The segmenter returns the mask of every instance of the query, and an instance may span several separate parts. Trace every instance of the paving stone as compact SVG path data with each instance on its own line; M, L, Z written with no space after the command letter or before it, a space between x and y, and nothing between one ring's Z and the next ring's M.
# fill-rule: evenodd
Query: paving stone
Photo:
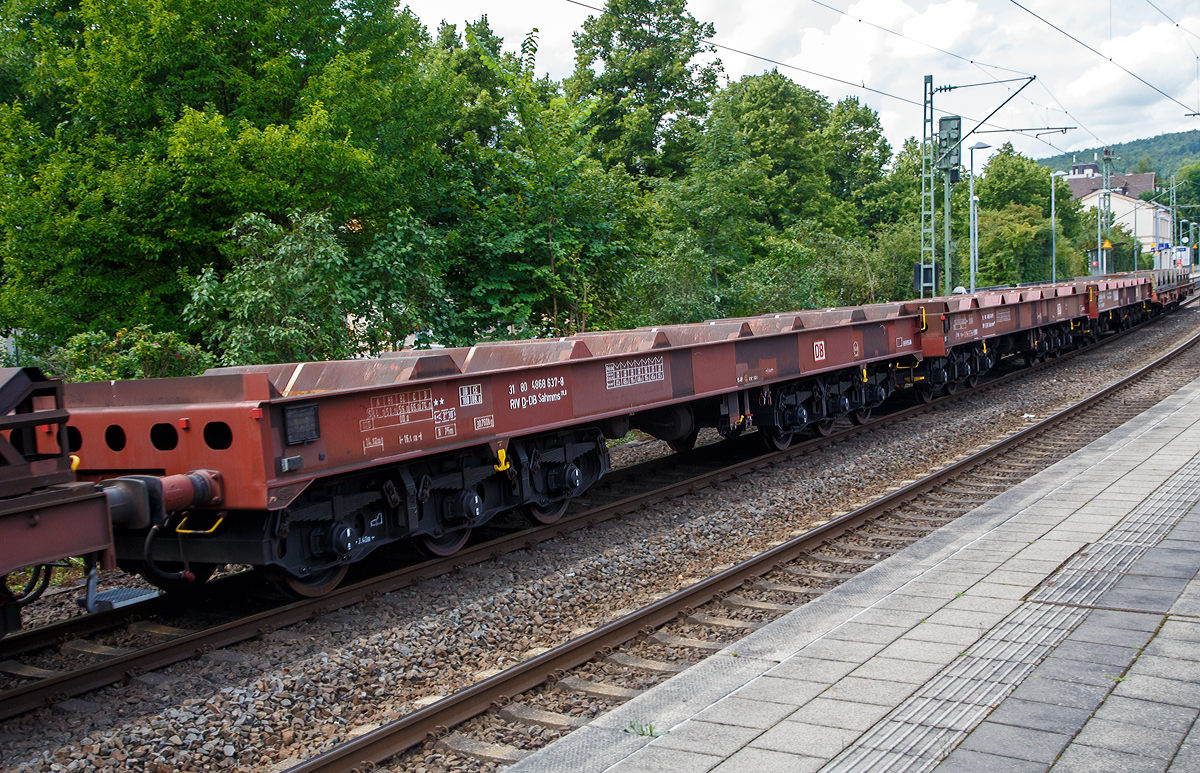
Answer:
M1079 731L1088 720L1089 714L1087 710L1032 701L1009 698L1001 703L988 717L989 722L1071 735Z
M1196 643L1200 643L1200 623L1193 622L1173 617L1163 623L1157 634L1157 638L1173 639Z
M702 721L762 729L773 726L794 712L794 708L784 704L730 696L725 698L699 713L695 718Z
M978 726L958 748L964 750L969 750L1044 763L1051 764L1071 739L1070 735L994 723L988 720Z
M652 745L644 747L607 770L613 773L661 773L668 770L678 773L707 773L722 762L721 756L700 754Z
M1189 744L1185 743L1178 750L1168 769L1169 773L1194 773L1200 769L1200 744Z
M893 627L897 627L906 630L919 623L931 614L931 612L872 607L853 617L853 623Z
M1020 599L1026 595L1030 588L1026 587L985 580L975 584L969 589L968 594L983 597L989 597L1007 600L1015 600Z
M857 664L851 662L828 660L804 657L794 657L786 660L770 670L767 675L775 677L831 684L856 669Z
M920 595L910 595L900 592L888 595L876 604L876 608L918 612L931 614L949 603L946 599Z
M961 610L994 613L1002 616L1007 615L1020 606L1021 601L1013 599L1001 599L979 596L967 593L956 598L945 606L945 610Z
M1180 733L1187 733L1196 719L1200 707L1185 707L1149 701L1126 698L1118 695L1110 695L1094 714L1094 718L1165 730Z
M1045 577L1044 573L1006 570L998 570L989 574L986 581L990 583L1002 584L1015 586L1031 590L1043 581Z
M1130 677L1145 675L1196 683L1200 681L1200 662L1189 660L1176 660L1147 653L1140 658L1130 673Z
M1116 752L1112 750L1086 746L1082 744L1075 743L1068 746L1051 769L1051 773L1162 773L1166 768L1166 761L1159 759Z
M1056 653L1044 660L1031 675L1036 678L1049 679L1106 687L1111 688L1125 671L1125 667L1105 664L1088 662L1060 657Z
M1093 717L1084 727L1074 742L1089 746L1168 760L1172 758L1183 739L1186 731L1177 731L1148 727L1142 724L1113 721Z
M1094 610L1088 614L1087 621L1093 624L1109 627L1151 632L1157 631L1162 623L1163 619L1162 615L1114 610Z
M1090 713L1098 707L1111 690L1111 686L1100 686L1061 681L1056 679L1043 678L1032 675L1022 682L1009 698L1033 701L1084 709Z
M1082 661L1090 663L1109 665L1124 668L1130 664L1139 652L1135 648L1068 640L1056 647L1054 654L1057 657Z
M1130 572L1123 576L1113 588L1120 589L1136 589L1155 590L1180 594L1184 592L1191 580L1180 578L1140 575Z
M750 744L750 748L762 748L794 754L831 759L839 754L857 738L861 735L860 731L841 729L790 721L785 721L768 730Z
M936 767L937 773L1043 773L1048 767L1042 763L968 750L959 748Z
M761 735L761 729L751 728L694 720L689 720L654 741L653 746L678 749L695 753L714 755L723 758L728 757Z
M841 626L826 634L826 639L859 643L870 643L885 645L893 642L908 631L909 627L892 626L851 622Z
M1159 702L1188 707L1200 706L1200 684L1194 684L1144 675L1132 675L1117 685L1114 694L1124 697Z
M1200 648L1193 643L1176 639L1169 639L1161 637L1156 637L1147 644L1143 651L1143 657L1150 656L1162 657L1174 660L1187 660L1200 661Z
M752 681L744 687L735 692L734 696L789 705L794 708L801 706L827 689L827 684L766 676L762 676Z
M1074 630L1066 641L1079 641L1123 647L1142 648L1151 640L1154 632L1108 627L1094 623L1089 619Z
M830 687L821 696L825 698L862 703L874 703L891 708L899 704L913 692L917 685L901 682L877 680L849 676L840 680Z
M852 676L867 679L883 680L913 684L923 684L930 680L943 668L942 664L908 660L884 657L883 652L851 672Z
M939 624L969 628L979 630L986 630L992 628L1006 616L1002 614L945 608L941 610L928 618L924 623L929 624Z
M864 662L877 652L883 649L884 645L875 643L841 641L829 639L821 639L806 646L797 654L804 657L858 663Z
M1179 577L1190 579L1195 576L1200 569L1200 554L1193 551L1175 550L1155 547L1149 550L1136 562L1130 573L1169 577Z
M987 630L929 623L924 623L907 632L906 637L920 641L926 641L949 644L955 644L964 647L974 643L985 634Z
M890 708L876 705L850 702L818 697L806 704L789 716L790 720L807 724L813 724L852 730L864 731L870 727L887 714Z
M765 749L747 748L738 752L714 769L712 773L813 773L821 768L827 760L821 758L804 757ZM672 770L670 768L664 768L659 772Z
M1128 610L1167 613L1176 602L1179 594L1174 592L1126 588L1110 590L1104 593L1096 603L1099 606Z
M923 662L945 665L960 657L963 650L962 646L955 644L937 643L906 638L902 638L882 649L877 657L886 657L901 660Z

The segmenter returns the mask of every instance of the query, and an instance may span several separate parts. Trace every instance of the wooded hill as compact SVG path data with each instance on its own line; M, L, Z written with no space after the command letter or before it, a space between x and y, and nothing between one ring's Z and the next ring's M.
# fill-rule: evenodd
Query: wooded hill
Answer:
M1178 172L1180 168L1200 162L1200 129L1185 132L1167 133L1151 138L1116 144L1109 147L1115 156L1114 171L1118 173L1155 171L1162 179ZM1039 159L1039 163L1054 170L1069 171L1075 157L1079 163L1092 162L1103 150L1102 146Z

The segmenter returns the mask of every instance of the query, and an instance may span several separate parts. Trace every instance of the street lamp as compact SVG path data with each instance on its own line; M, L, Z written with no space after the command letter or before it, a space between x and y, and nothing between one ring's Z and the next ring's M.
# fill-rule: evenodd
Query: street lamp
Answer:
M1056 225L1055 196L1056 178L1064 177L1068 174L1064 171L1057 171L1052 173L1051 178L1051 209L1052 231L1052 282L1056 282Z
M976 273L978 269L978 200L975 195L974 188L975 181L974 162L974 150L982 150L992 147L980 141L969 148L970 154L970 179L969 188L970 210L969 226L970 234L970 291L974 294L976 286Z

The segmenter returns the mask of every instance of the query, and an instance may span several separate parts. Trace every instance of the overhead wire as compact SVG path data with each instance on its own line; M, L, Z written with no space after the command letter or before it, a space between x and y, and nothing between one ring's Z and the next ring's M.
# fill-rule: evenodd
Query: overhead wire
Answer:
M838 83L852 88L869 92L918 107L924 107L923 103L878 89L866 86L865 83L856 83L843 79L742 50L718 43L710 39L704 39L703 42L715 48L762 61L784 68L796 71ZM563 0L568 3L602 13L607 12L605 9L577 0ZM1068 152L1041 138L1034 138L1061 153ZM978 122L979 124L1007 130L1006 128L993 123ZM936 109L937 113L949 114L946 110ZM976 121L969 116L961 116L967 120ZM1015 70L1007 70L1011 72L1020 72ZM961 59L958 55L949 54ZM1035 77L1028 74L1026 77Z
M987 63L955 53L867 20L852 16L847 12L819 0L810 0L815 4L839 14L880 30L889 34L968 63L993 79L997 76L983 68L1019 74L1028 77L1033 74L1017 70ZM1064 114L1086 131L1102 145L1103 141L1080 120L1063 107L1060 102L1039 78L1038 83L1059 107L1040 106L1024 95L1020 98L1039 111L1044 108L1051 109ZM1039 141L1061 153L1066 153L1050 142L1034 137ZM1005 86L1006 90L1012 93L1012 88Z
M1010 0L1011 3L1066 37L1070 39L1093 53L1109 62L1148 87L1185 109L1190 111L1192 108L1178 100L1153 84L1129 70L1112 58L1107 56L1078 38L1023 5L1015 0Z
M1185 43L1193 53L1197 66L1197 74L1196 78L1197 90L1197 110L1200 111L1200 55L1187 39L1183 37ZM1145 1L1178 29L1200 39L1197 35L1181 25L1168 15L1150 0Z

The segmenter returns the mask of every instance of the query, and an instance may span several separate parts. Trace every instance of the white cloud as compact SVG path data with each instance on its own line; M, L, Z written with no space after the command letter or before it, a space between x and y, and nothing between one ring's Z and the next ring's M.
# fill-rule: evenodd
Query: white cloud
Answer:
M1200 119L1183 114L1200 110L1196 66L1200 40L1174 27L1147 3L1113 3L1111 39L1108 6L1091 0L1022 0L1023 5L1128 68L1190 108L1184 109L1010 3L986 3L981 0L821 0L844 15L809 0L690 0L689 9L698 19L714 23L718 43L913 100L917 106L781 67L781 72L835 101L851 94L878 111L892 146L898 148L906 137L920 133L923 77L932 73L935 85L966 85L1016 75L988 65L1035 74L1038 78L990 121L1007 129L1058 126L1086 127L1036 140L1030 135L986 134L983 139L996 147L1010 139L1020 151L1039 157L1064 150L1129 140L1200 127ZM570 74L575 64L571 35L593 11L561 0L531 0L499 4L476 0L410 0L409 7L433 32L442 18L459 25L487 13L493 29L514 49L530 28L539 28L539 69L558 79ZM935 107L963 115L969 128L998 106L1020 83L959 89L935 95ZM1200 7L1192 0L1156 0L1156 4L1187 30L1200 34ZM726 74L734 79L772 69L774 65L726 51L719 52ZM903 33L908 39L885 33L857 19ZM975 63L942 54L920 43L950 51ZM590 5L603 6L603 0L587 0Z

